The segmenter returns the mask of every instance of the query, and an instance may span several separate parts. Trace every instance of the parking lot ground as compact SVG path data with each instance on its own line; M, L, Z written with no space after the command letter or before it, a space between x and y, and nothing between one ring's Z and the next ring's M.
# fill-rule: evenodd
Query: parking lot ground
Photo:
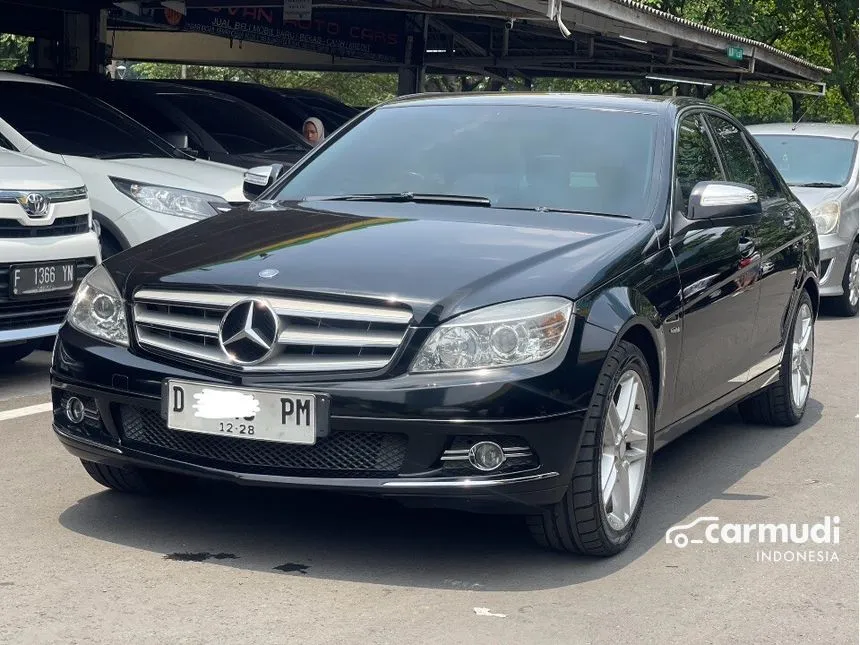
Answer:
M0 421L0 643L293 643L312 644L393 643L754 643L858 642L858 321L825 317L818 323L814 386L806 418L798 427L783 429L747 426L730 410L657 453L643 518L630 549L613 559L597 560L548 553L534 547L517 518L476 516L442 511L407 510L387 501L203 485L170 499L132 498L100 489L52 436L47 412ZM822 522L825 516L839 516L838 545L764 545L772 560L761 562L760 544L691 544L682 550L663 541L666 529L706 515L725 523ZM0 375L0 412L47 402L46 353ZM829 561L775 561L773 552L824 551Z

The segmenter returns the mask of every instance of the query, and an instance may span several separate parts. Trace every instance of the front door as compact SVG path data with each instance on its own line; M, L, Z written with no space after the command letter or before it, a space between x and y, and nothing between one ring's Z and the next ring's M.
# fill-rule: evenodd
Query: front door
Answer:
M761 258L756 246L755 226L718 224L674 234L671 246L676 259L682 287L682 318L678 326L683 334L682 357L675 383L672 422L684 418L745 383L751 366L750 357L759 294L757 281ZM702 114L690 114L681 120L678 131L675 170L676 195L674 207L686 214L690 193L696 184L703 181L726 181L725 172Z
M779 365L789 323L792 296L799 277L798 270L801 265L803 248L802 237L805 232L798 214L798 205L788 191L781 188L765 161L738 126L719 116L709 114L707 118L721 153L729 181L747 184L756 189L762 204L763 216L757 227L756 247L761 257L760 294L752 345L753 362L748 378L754 378Z

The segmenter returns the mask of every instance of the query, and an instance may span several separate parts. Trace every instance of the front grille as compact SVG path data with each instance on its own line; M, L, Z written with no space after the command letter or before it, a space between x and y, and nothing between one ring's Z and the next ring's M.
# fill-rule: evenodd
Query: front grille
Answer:
M206 466L235 470L251 470L256 473L301 476L354 477L383 477L397 475L405 458L407 439L404 434L334 432L328 437L319 438L314 446L284 444L169 430L158 411L121 405L122 435L127 446L169 458L176 458Z
M10 286L9 279L10 266L6 264L0 264L0 330L24 329L42 326L61 324L65 318L74 297L74 291L61 296L37 296L32 298L12 299L10 295ZM76 286L95 265L95 258L76 260Z
M34 238L73 235L87 232L89 225L89 219L87 215L56 218L52 224L39 226L25 225L17 220L7 219L0 219L0 238Z
M280 333L272 355L257 365L233 366L241 371L288 373L380 370L392 361L408 330L413 314L407 309L392 306L336 303L331 301L302 298L256 296L269 304L280 319ZM218 340L221 320L230 307L244 300L246 296L223 293L177 291L145 289L135 293L133 313L137 340L141 347L154 352L224 366L228 360Z

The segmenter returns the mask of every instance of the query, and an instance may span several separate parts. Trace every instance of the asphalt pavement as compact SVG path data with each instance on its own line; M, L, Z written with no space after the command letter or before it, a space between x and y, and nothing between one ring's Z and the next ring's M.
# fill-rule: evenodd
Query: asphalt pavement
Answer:
M49 355L43 352L0 374L0 643L210 644L269 643L335 644L664 643L852 643L858 640L858 321L826 317L818 322L813 392L806 417L798 427L779 429L744 425L731 409L657 453L644 514L631 548L615 558L598 560L545 552L534 546L517 518L478 516L444 511L408 510L388 501L205 484L168 499L133 498L101 489L53 437L47 412ZM840 532L812 530L812 536L829 535L831 543L777 544L737 543L738 523L823 523L826 517ZM719 543L666 544L666 530L702 517L718 518ZM705 522L687 531L702 540Z

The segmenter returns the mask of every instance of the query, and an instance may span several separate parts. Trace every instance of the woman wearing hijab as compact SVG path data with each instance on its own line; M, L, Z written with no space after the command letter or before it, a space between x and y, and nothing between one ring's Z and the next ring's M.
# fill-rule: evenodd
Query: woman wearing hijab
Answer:
M317 146L325 139L325 131L324 126L321 120L315 117L310 117L303 123L303 135L312 146Z

